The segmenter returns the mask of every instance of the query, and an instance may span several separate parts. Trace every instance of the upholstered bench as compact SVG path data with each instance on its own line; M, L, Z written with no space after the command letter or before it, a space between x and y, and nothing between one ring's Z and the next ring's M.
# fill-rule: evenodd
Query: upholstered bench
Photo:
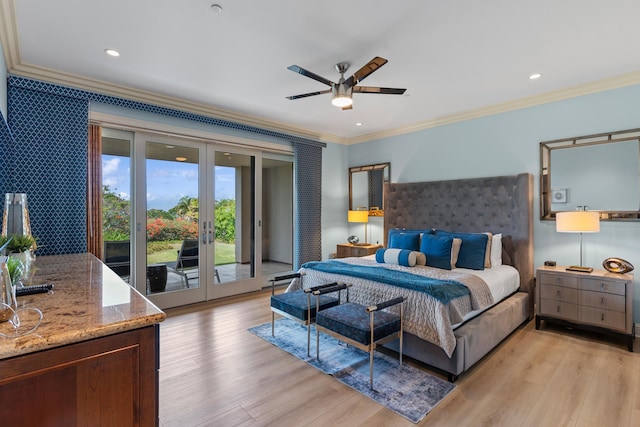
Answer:
M319 341L319 333L324 332L359 349L369 352L370 380L370 388L373 389L374 353L376 346L399 338L399 364L402 365L403 320L403 297L398 297L375 305L365 306L349 302L323 310L317 308L316 323L317 359L320 360ZM380 310L400 303L400 315ZM312 294L319 296L334 291L338 286L333 288L329 287L315 291Z
M327 295L323 295L316 297L315 304L311 302L311 296L314 291L338 285L338 283L331 283L296 291L275 294L275 286L283 281L298 278L302 281L302 276L300 273L288 274L290 275L278 276L270 279L272 290L272 295L270 301L270 305L272 313L272 336L275 336L275 313L301 323L307 326L307 354L310 355L310 329L311 325L315 320L317 308L326 309L335 306L339 304L340 298Z

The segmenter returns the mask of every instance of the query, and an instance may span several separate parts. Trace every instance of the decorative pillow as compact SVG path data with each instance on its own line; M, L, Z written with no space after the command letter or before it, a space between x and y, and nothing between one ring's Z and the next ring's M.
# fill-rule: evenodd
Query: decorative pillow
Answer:
M430 234L423 234L421 244L420 251L426 255L426 264L427 266L450 270L452 269L452 255L453 237L449 236L441 236Z
M423 253L418 251L414 251L414 253L416 257L416 265L419 266L425 266L426 264L426 255Z
M476 270L484 270L486 261L487 248L489 237L486 233L473 233L451 232L440 230L435 231L436 236L448 236L452 238L456 237L462 239L462 242L455 267L462 268L466 268Z
M391 248L389 249L378 249L376 252L376 261L379 263L383 263L401 265L405 266L412 267L416 265L416 256L414 251L402 249Z
M451 254L451 266L452 268L456 268L457 261L459 254L460 248L462 243L462 239L458 238L453 238Z
M495 266L502 265L502 234L494 234L492 237L491 249L490 253L491 262L491 266Z
M411 232L401 232L392 234L390 233L388 244L388 248L403 249L414 251L418 251L420 244L420 233L416 231Z

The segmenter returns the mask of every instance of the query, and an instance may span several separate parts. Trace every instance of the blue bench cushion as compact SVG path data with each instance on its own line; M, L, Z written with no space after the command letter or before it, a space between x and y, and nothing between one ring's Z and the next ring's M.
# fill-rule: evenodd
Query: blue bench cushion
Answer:
M303 291L296 291L292 292L287 292L271 296L271 307L275 308L294 317L304 321L308 321L308 294ZM339 302L337 298L324 295L320 295L320 309L323 310L338 305ZM316 311L316 297L311 296L311 315L314 319Z
M371 344L370 329L370 313L366 311L366 307L355 303L345 303L319 312L316 317L316 324L365 345ZM374 341L377 341L400 330L400 317L391 313L383 311L379 311L375 313L374 328Z

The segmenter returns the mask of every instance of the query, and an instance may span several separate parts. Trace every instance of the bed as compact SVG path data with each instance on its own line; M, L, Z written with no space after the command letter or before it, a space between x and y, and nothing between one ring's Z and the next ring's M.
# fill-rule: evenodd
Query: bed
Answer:
M445 372L450 381L455 381L459 375L470 368L512 332L532 317L534 284L533 251L533 179L531 173L518 175L430 182L386 184L384 190L385 224L385 247L388 246L389 231L408 230L447 230L463 233L483 233L501 234L501 251L492 253L505 265L493 264L491 268L477 271L457 268L450 270L376 263L375 256L328 261L323 266L307 265L301 270L305 272L304 286L313 286L316 282L343 281L354 283L350 294L353 301L367 304L384 298L400 295L407 297L411 304L405 312L407 317L403 350L404 354ZM427 276L427 279L416 279L416 285L402 287L382 276L348 277L343 270L335 268L336 262L346 270L360 269L359 265L367 265L369 270L381 267L413 274L402 279L412 284L414 275ZM435 297L416 290L415 286L428 286L431 276L464 284L472 291L465 296ZM389 347L397 351L398 343L389 343ZM296 289L293 282L289 289Z

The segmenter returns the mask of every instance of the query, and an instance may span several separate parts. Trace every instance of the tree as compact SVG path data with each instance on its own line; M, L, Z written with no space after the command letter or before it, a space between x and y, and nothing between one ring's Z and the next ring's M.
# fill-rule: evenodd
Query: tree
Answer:
M103 232L104 240L128 240L130 232L130 202L124 199L108 186L104 184L102 193L103 199Z
M231 199L224 199L215 202L215 240L224 243L235 243L235 200Z
M199 203L198 198L194 198L187 196L183 196L178 202L176 206L169 211L174 212L177 216L188 220L197 221L198 219Z

